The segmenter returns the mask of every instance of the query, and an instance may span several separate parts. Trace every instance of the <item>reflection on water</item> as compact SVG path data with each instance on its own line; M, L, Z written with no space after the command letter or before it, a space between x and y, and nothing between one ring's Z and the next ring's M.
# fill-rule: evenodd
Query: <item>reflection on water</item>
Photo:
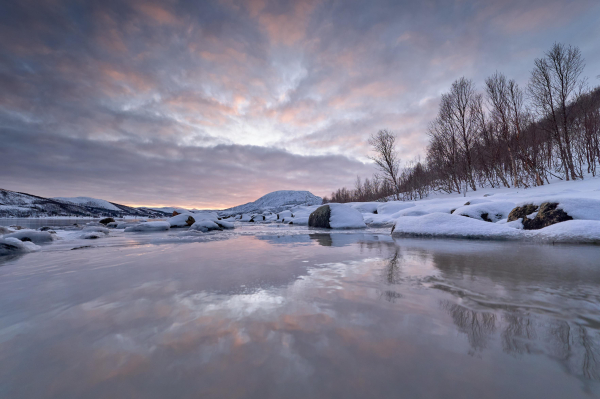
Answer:
M597 264L599 247L560 247L439 240L394 240L384 235L311 232L299 235L232 236L227 240L187 244L150 245L36 253L6 262L0 272L0 397L128 397L250 397L262 398L299 397L516 398L521 397L572 398L600 395L600 269Z

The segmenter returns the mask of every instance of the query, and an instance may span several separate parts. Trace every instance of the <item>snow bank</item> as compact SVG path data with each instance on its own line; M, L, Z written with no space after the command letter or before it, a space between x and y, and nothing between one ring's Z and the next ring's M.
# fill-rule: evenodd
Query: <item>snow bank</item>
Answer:
M131 226L125 228L125 232L139 232L158 231L162 231L169 230L171 226L169 222L165 221L156 221L154 222L149 222L141 223Z
M14 238L20 240L30 241L36 244L46 243L51 242L56 239L56 236L46 231L40 231L28 229L24 229L6 235L2 238Z
M343 229L362 228L366 228L366 225L364 221L361 213L355 209L349 206L342 204L328 204L331 210L331 213L329 222L332 229Z
M352 202L346 204L353 208L357 210L362 213L369 213L373 214L378 211L378 207L383 204L380 202Z
M467 217L442 213L434 213L423 216L417 217L403 217L398 219L393 229L392 236L397 237L427 237L502 240L519 240L564 243L591 243L600 244L600 221L592 220L573 220L552 225L539 230L522 230L515 224L521 221L506 223L491 223Z
M411 202L393 201L391 202L379 203L377 209L377 214L393 214L399 211L415 206L415 204Z
M392 234L395 237L410 236L460 238L491 239L499 239L503 240L520 238L521 230L515 229L502 224L491 223L467 217L445 213L433 213L422 216L407 216L399 218L395 223Z
M12 237L4 238L0 238L0 256L14 255L24 253L36 251L40 249L40 247L32 242L25 242L21 241L17 238Z
M574 243L593 243L600 244L600 221L594 220L571 220L564 222L558 223L533 232L537 233L538 238L543 241Z

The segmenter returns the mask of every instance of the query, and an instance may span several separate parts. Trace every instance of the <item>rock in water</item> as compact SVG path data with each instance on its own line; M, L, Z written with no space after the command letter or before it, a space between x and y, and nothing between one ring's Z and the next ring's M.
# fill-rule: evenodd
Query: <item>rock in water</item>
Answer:
M525 230L537 230L558 223L574 219L561 209L557 209L559 203L544 202L546 203L542 203L536 216L532 219L525 217L523 220L523 225Z
M345 204L331 203L320 207L310 214L308 221L308 225L312 227L316 227L336 229L345 229L366 228L362 214L355 209Z
M516 207L509 213L508 218L508 222L510 222L525 218L526 218L526 216L531 214L537 211L539 206L531 204L527 204L527 205Z
M116 221L111 217L107 217L109 218L105 218L99 221L100 224L107 225L108 223L112 223Z
M179 214L177 215L172 217L167 221L170 223L171 227L186 227L191 226L196 222L195 218L188 214Z
M323 205L309 215L308 225L311 227L327 228L331 228L329 220L331 215L331 209L329 205Z

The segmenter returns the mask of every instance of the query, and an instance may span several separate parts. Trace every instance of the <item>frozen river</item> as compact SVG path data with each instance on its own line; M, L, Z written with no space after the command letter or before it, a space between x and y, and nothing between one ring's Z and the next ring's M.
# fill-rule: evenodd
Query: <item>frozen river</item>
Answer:
M171 231L162 233L113 233L99 240L81 240L59 231L63 239L42 247L41 251L0 260L0 398L393 398L587 398L600 396L600 246L560 246L457 240L391 239L388 229L338 232L277 225L245 226L232 231L191 235Z

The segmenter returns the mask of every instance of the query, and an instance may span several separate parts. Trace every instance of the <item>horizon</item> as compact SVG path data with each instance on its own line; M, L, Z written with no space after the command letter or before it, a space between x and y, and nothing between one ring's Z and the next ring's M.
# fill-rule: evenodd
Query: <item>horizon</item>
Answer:
M51 198L85 196L131 206L224 209L250 202L284 187L327 197L336 188L353 186L356 176L370 177L375 169L369 159L368 135L386 127L397 134L399 155L405 162L425 155L428 124L435 118L441 94L448 91L452 82L465 75L481 91L485 78L498 70L525 88L536 58L542 57L555 41L579 47L587 65L583 73L591 87L599 86L600 56L600 4L594 1L535 1L522 4L517 1L469 1L460 3L407 1L348 2L308 1L291 2L231 1L193 3L140 1L128 2L27 1L0 5L0 81L5 89L0 96L0 183L7 189Z

